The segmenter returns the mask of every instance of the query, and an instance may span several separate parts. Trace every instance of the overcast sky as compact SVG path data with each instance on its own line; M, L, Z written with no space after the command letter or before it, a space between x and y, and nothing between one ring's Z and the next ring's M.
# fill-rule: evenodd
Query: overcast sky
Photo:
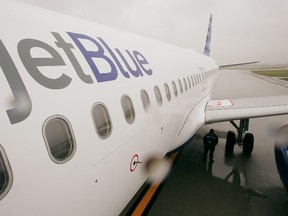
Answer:
M202 53L203 51L210 13L213 13L213 26L212 35L211 56L220 64L226 64L259 60L263 63L288 63L288 0L197 0L91 0L17 0L27 3L90 20L129 31L179 46L185 48L192 48Z

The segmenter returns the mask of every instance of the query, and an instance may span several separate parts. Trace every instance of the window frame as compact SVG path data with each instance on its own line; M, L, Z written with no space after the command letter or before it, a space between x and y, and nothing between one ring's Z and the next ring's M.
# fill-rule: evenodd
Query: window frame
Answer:
M151 105L151 101L150 100L149 95L145 89L142 89L140 92L140 96L143 108L146 113L148 113L150 109ZM144 105L143 96L143 95L145 95L147 99L147 102L149 103L145 104Z
M164 88L166 95L167 100L170 101L171 101L171 97L172 98L170 89L167 83L164 83Z
M156 84L154 87L154 92L156 100L159 106L161 106L163 104L163 100L161 92L158 86Z
M188 90L187 83L186 79L184 78L183 77L184 87L186 92Z
M183 88L182 83L180 79L178 79L178 83L181 95L182 93L183 95Z
M104 103L100 102L95 102L97 103L94 103L91 109L91 113L94 126L96 133L100 139L104 140L110 137L112 133L113 129L113 125L109 110L108 109L106 105ZM110 123L110 128L109 132L105 137L100 135L98 131L98 130L94 116L93 112L94 108L98 105L99 105L103 107L104 107L106 113Z
M178 97L178 91L176 83L173 81L172 82L172 86L175 98L176 97Z
M63 164L67 162L72 159L75 154L77 148L77 144L73 130L72 126L69 120L65 117L61 115L53 115L46 119L43 125L42 129L42 133L49 156L52 161L57 164ZM67 131L70 136L73 142L72 143L72 150L69 152L71 152L68 157L63 160L59 160L54 157L51 151L50 145L49 145L45 130L48 123L54 119L61 119L64 123L65 121L66 126L68 126L69 131Z
M4 175L8 176L7 182L5 182L5 184L0 192L0 201L8 194L12 186L13 182L13 174L8 158L6 153L2 145L0 143L0 160L2 161L4 170Z
M120 103L121 101L121 105L123 113L125 119L128 124L133 124L135 122L136 116L135 109L133 103L131 99L128 95L124 94L126 95L122 95L121 99ZM132 112L133 118L130 122L127 118L123 107L123 102L122 104L124 98L127 98L131 105L132 109Z
M192 87L194 87L195 86L193 76L191 74Z
M189 75L187 78L188 82L189 89L191 89L191 83Z

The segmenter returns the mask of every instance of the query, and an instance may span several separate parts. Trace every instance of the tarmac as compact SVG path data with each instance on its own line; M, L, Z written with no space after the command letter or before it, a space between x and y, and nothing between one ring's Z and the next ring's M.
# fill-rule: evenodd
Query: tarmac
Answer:
M229 156L225 156L225 140L227 131L232 130L237 131L229 122L206 125L202 127L191 142L184 150L180 152L168 177L157 193L157 197L153 199L153 203L149 203L149 209L145 210L145 215L152 216L156 215L175 216L189 215L202 216L215 216L219 215L224 216L269 216L273 215L282 216L288 216L288 198L277 171L274 155L275 130L284 125L288 124L288 116L280 116L254 119L250 119L250 125L249 132L253 132L255 140L253 153L249 156L243 155L241 146L235 146L233 155ZM279 95L288 94L288 82L275 78L264 77L259 75L255 75L248 71L223 71L213 94L213 99L220 99ZM214 129L219 138L219 143L216 148L214 155L214 163L202 162L203 150L203 145L202 141L204 134L208 132L210 128Z

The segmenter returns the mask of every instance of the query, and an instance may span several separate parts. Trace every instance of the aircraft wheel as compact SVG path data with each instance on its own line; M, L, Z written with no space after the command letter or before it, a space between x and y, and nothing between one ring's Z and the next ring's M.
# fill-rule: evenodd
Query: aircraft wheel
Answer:
M243 144L243 153L246 154L251 154L253 150L254 144L254 135L250 133L246 133L244 137Z
M234 149L234 145L236 144L236 136L234 132L232 131L228 131L227 134L225 149L225 152L228 153L232 153Z

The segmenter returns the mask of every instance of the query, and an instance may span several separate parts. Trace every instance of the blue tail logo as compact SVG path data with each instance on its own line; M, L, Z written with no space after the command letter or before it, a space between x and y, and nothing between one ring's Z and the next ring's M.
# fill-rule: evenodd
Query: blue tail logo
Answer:
M206 40L204 52L204 55L209 56L210 56L210 46L211 40L212 24L212 13L210 16L208 30Z

